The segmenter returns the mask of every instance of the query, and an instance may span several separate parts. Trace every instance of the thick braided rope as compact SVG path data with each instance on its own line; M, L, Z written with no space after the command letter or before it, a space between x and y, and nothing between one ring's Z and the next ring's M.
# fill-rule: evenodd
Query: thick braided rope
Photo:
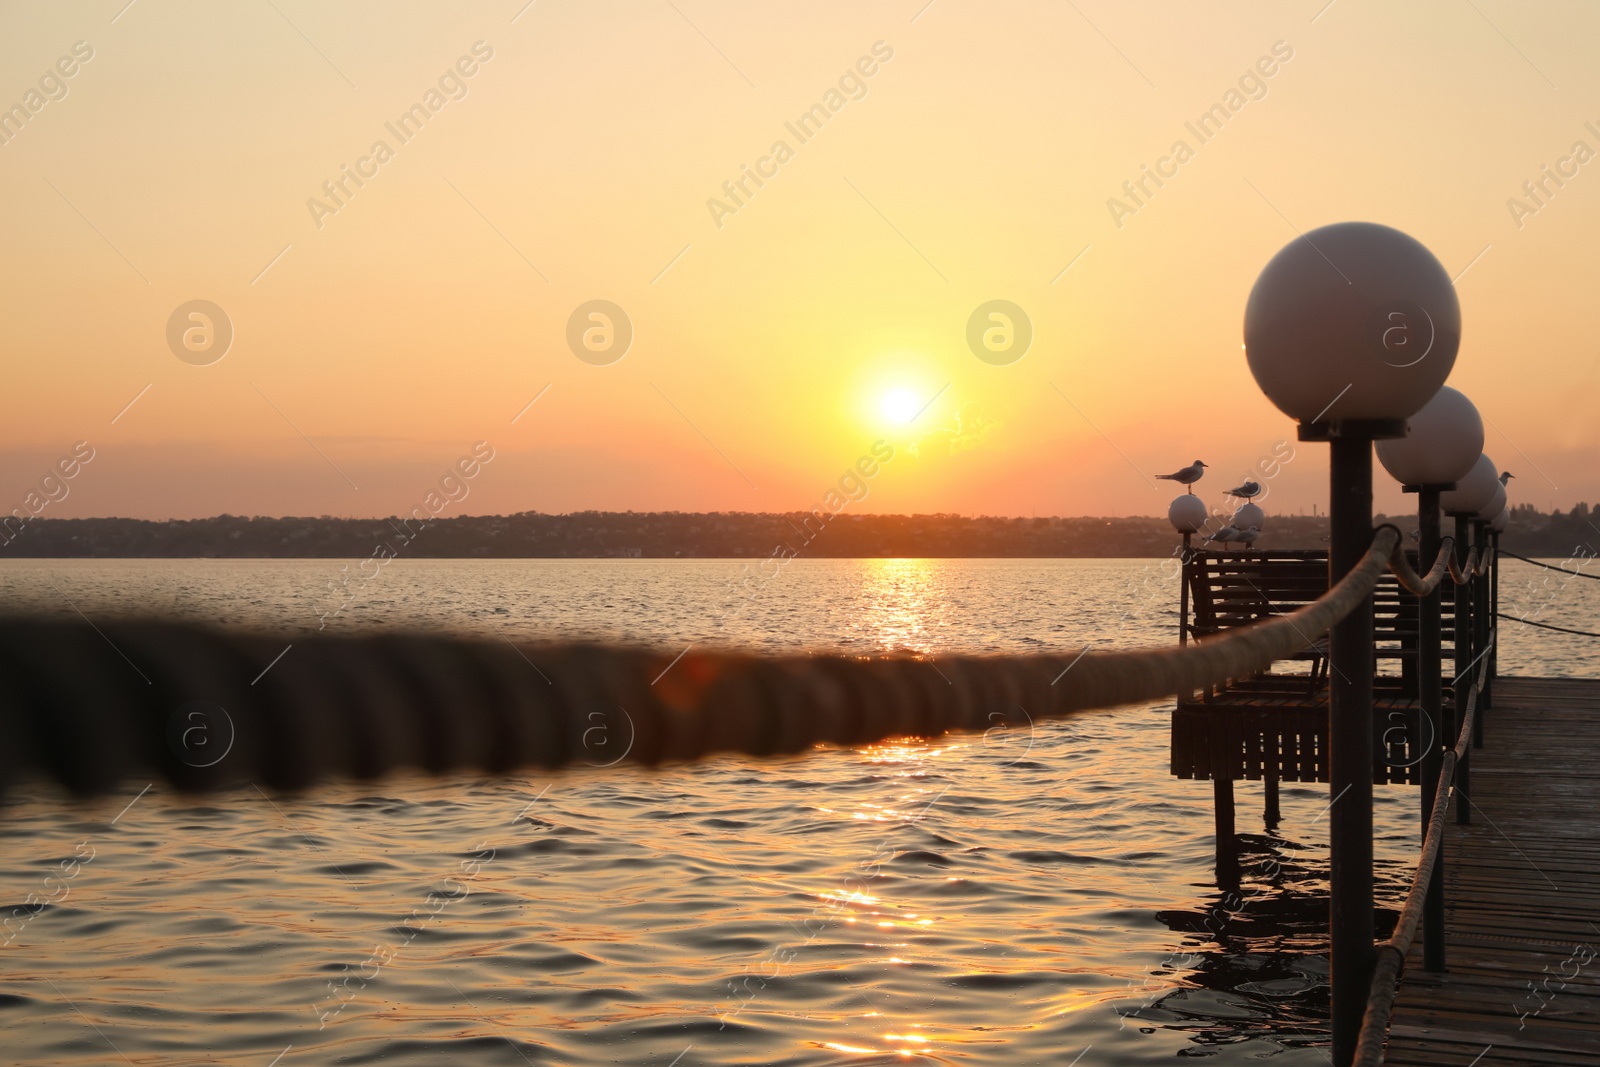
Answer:
M1466 559L1458 566L1452 555L1448 562L1449 575L1456 586L1464 585L1487 571L1487 554L1482 551L1480 547L1474 546L1468 551Z
M405 634L300 639L275 663L285 641L164 622L133 622L100 627L31 619L0 620L0 787L26 773L44 773L78 793L104 792L135 771L163 776L182 790L208 790L245 782L295 790L339 774L368 778L405 767L437 774L472 768L499 774L518 768L687 761L726 751L758 756L800 752L821 743L860 745L895 737L1017 725L1083 710L1150 701L1252 675L1306 647L1369 597L1399 540L1398 530L1383 528L1357 567L1316 603L1178 648L1031 656L853 657L834 655L759 656L717 652L679 654L595 645L539 645Z
M1419 575L1411 566L1402 548L1397 546L1389 562L1389 568L1403 587L1419 597L1429 596L1448 572L1454 551L1454 539L1446 536L1442 540L1434 563L1426 575Z

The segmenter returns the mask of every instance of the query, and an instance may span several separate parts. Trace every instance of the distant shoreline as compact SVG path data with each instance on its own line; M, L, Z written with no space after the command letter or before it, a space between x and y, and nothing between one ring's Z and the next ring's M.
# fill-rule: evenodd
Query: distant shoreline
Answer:
M393 559L719 559L760 561L789 558L1155 558L1171 556L1182 541L1164 517L971 517L948 514L884 515L808 513L579 512L556 515L526 512L512 515L368 519L218 516L204 519L159 521L118 518L37 518L4 527L0 558L335 559L387 562ZM1502 543L1507 550L1530 556L1600 555L1600 516L1581 504L1569 512L1546 515L1526 506L1516 509ZM1278 550L1325 547L1327 517L1269 513L1266 527L1254 548ZM1412 533L1416 517L1379 518Z

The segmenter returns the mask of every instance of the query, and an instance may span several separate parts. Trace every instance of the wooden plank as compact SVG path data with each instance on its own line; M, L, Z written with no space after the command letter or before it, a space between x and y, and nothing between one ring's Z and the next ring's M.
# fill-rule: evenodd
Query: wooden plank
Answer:
M1445 872L1447 971L1439 976L1422 971L1421 944L1414 946L1395 1007L1385 1063L1402 1067L1600 1064L1600 807L1600 680L1504 678L1495 683L1495 706L1485 711L1486 746L1473 752L1472 826L1447 823Z

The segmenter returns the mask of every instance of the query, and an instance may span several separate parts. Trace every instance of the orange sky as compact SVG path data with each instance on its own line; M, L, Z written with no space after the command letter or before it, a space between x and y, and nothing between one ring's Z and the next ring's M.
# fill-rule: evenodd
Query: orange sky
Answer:
M1600 210L1600 163L1563 163L1579 140L1600 152L1600 8L1575 0L1524 8L1511 3L1144 5L952 0L774 5L688 0L361 6L109 0L76 6L0 4L0 105L26 114L0 132L0 338L8 386L0 396L0 493L8 512L78 440L95 451L45 515L388 514L409 510L480 439L495 449L458 512L585 509L782 510L809 507L880 437L896 449L854 509L1000 514L1161 514L1173 491L1148 477L1202 457L1216 468L1198 488L1213 501L1295 428L1263 399L1244 365L1239 324L1254 275L1297 231L1351 218L1384 222L1417 236L1459 280L1465 335L1452 380L1487 416L1489 454L1519 475L1512 498L1545 507L1600 500L1600 350L1590 325ZM166 339L174 309L199 298L222 307L235 333L225 357L201 366L177 358ZM596 298L624 308L635 334L622 359L596 366L568 350L568 318ZM1022 307L1034 333L1022 359L996 366L968 349L968 318L991 299ZM1325 501L1325 446L1297 445L1266 506L1293 512ZM1172 175L1132 213L1107 204L1148 164ZM1564 185L1516 214L1507 202L1546 165L1567 169ZM1236 109L1204 144L1186 127L1219 101ZM333 199L322 188L345 169L367 174ZM1407 506L1384 478L1379 507ZM417 104L421 130L390 129ZM819 103L827 122L796 126ZM1161 163L1182 139L1193 156Z

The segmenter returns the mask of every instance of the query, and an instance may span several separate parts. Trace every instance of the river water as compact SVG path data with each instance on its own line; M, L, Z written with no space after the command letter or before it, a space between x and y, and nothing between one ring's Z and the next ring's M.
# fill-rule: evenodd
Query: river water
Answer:
M1222 1063L1325 1064L1326 786L1285 786L1281 826L1262 827L1257 785L1238 786L1244 852L1240 885L1219 887L1213 864L1211 786L1167 774L1167 703L1009 729L761 761L730 757L650 772L623 765L495 780L396 778L277 797L253 788L196 800L133 779L118 796L81 804L35 784L14 793L1 810L0 1017L6 1061L33 1064L654 1064L1147 1064L1202 1054ZM692 642L768 650L1011 652L1169 644L1176 638L1176 582L1157 560L799 560L763 573L732 561L398 561L369 574L336 561L10 561L0 567L0 594L8 608L93 620L150 613L299 634L416 626L522 640L580 636L681 648ZM1600 589L1508 561L1502 581L1502 609L1561 625L1600 630ZM1417 844L1415 790L1378 787L1379 905L1392 910L1404 894ZM1590 641L1506 625L1500 661L1504 674L1597 673Z

